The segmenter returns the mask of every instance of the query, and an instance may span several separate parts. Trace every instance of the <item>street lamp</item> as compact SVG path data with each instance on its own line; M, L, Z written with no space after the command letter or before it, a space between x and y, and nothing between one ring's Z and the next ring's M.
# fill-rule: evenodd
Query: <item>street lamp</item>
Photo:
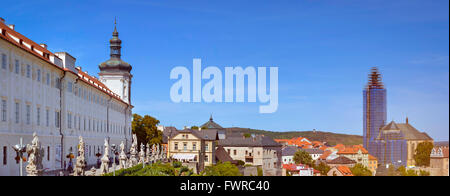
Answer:
M74 158L73 153L73 149L71 146L69 149L69 154L65 157L69 159L69 165L67 169L69 169L69 173L72 172L73 168L73 166L72 159Z
M23 176L23 154L26 150L26 146L23 145L23 138L21 136L20 140L20 143L13 146L11 147L16 151L18 158L19 156L20 162L20 171L19 169L20 173L19 172L20 176Z
M111 148L113 155L113 166L112 164L113 170L113 176L115 176L115 162L116 150L116 146L117 145L113 144L112 143Z

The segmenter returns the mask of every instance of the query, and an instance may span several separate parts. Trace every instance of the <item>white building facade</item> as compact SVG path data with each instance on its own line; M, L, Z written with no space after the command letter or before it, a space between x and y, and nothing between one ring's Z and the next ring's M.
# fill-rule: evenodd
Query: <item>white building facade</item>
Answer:
M19 164L15 159L17 155L12 146L19 143L20 138L23 138L24 144L30 143L33 133L36 132L44 150L43 166L46 171L58 170L68 166L69 162L68 156L71 152L76 157L77 153L78 137L83 136L86 146L86 158L88 165L94 165L97 161L96 153L103 154L104 139L109 139L110 143L119 145L122 140L128 147L131 143L131 127L132 107L130 99L131 73L131 66L113 73L114 68L106 66L100 66L100 75L104 77L102 82L84 72L80 67L75 67L76 59L69 54L64 52L51 53L45 44L38 44L15 31L13 25L6 25L4 20L0 17L0 159L0 176L19 174ZM119 80L123 84L111 83L108 78L118 75L123 76ZM114 30L113 39L118 39L118 32ZM117 90L126 86L126 92ZM113 50L113 42L110 46Z

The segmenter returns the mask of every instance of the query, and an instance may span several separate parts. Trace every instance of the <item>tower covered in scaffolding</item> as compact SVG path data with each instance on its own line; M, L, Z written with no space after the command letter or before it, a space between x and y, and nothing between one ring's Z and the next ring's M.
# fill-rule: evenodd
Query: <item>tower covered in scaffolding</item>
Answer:
M363 120L364 124L363 131L363 143L364 147L368 150L370 154L380 159L383 155L382 156L383 151L377 143L376 139L379 134L381 128L386 124L387 115L386 90L381 80L381 75L376 67L373 67L369 76L369 80L367 85L363 91Z

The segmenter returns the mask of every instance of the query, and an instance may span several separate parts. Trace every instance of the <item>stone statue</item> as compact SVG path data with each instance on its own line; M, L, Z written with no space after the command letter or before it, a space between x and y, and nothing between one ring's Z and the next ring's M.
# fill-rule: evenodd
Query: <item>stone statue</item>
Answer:
M137 159L137 153L138 155L137 148L138 146L137 142L137 138L136 134L133 134L133 140L132 145L130 151L129 167L133 167L133 166L137 165L138 160Z
M145 162L145 156L146 158L145 152L144 145L142 142L140 146L139 160L139 164L144 164Z
M166 146L162 145L161 156L161 157L164 161L166 158L166 154L167 156L166 151Z
M83 139L81 135L79 138L78 153L79 153L77 157L74 174L74 176L83 176L85 175L85 171L84 171L86 167L85 156L85 144Z
M107 139L105 139L104 147L105 145L104 155L101 159L101 164L100 171L101 175L108 173L109 173L109 161L110 163L109 156L109 144Z
M153 144L152 147L152 161L153 163L156 162L156 144Z
M86 171L86 175L89 176L95 176L96 175L96 171L97 171L95 167L92 167L87 173Z
M157 144L156 147L156 160L159 161L160 159L160 144Z
M151 163L151 153L150 146L147 142L146 149L146 161L145 159L146 163Z
M122 141L120 145L120 152L121 150L119 157L119 169L123 169L127 168L127 162L128 160L126 155L125 150L124 142Z
M26 147L26 152L27 152L29 156L28 160L28 164L26 167L26 171L28 176L41 176L43 167L42 162L42 157L44 154L44 150L42 148L37 135L35 131L33 134L33 139L30 146L28 143Z

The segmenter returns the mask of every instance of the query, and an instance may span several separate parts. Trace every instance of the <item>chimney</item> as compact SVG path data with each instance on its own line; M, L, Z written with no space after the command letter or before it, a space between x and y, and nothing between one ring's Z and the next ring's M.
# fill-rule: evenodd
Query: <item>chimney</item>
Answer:
M184 126L184 130L188 129L187 128L187 126Z
M8 27L12 29L13 31L15 27L15 25L14 24L9 24Z
M1 17L0 18L0 22L5 23L5 19Z
M406 124L409 124L409 121L407 116L406 119Z
M47 45L45 43L41 43L40 46L46 49L47 49Z

